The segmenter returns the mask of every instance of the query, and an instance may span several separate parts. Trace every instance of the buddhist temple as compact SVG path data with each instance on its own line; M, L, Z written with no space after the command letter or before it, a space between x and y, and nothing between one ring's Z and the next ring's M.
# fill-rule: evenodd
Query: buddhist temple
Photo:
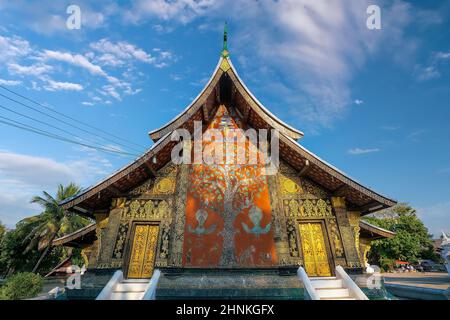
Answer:
M157 268L162 273L159 296L173 297L175 289L189 288L189 281L192 277L216 279L220 276L230 274L229 281L221 282L222 290L231 290L233 278L246 279L249 286L291 289L296 286L281 279L281 275L302 266L310 277L334 277L337 265L354 274L363 272L366 254L371 240L383 237L391 237L392 233L361 221L362 216L396 205L395 201L361 184L302 146L303 133L280 120L254 96L240 78L231 60L225 32L223 49L216 67L204 88L188 107L172 120L149 134L154 143L147 152L125 167L61 204L64 209L92 218L96 222L74 234L56 240L59 244L82 247L89 273L108 274L121 269L124 279L150 279ZM173 163L172 154L179 141L173 140L173 133L181 129L193 135L198 122L203 133L211 128L223 132L226 140L230 129L274 130L278 133L279 165L275 174L264 174L259 165L187 163ZM198 294L186 289L179 297ZM218 281L211 280L207 288L212 288ZM252 141L246 141L246 148L250 147Z

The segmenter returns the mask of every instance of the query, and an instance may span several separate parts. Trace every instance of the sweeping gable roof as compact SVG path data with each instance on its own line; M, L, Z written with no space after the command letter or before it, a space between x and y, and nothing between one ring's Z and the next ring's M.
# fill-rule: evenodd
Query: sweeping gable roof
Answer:
M188 107L164 126L148 133L155 143L148 151L131 163L97 184L83 191L74 197L66 200L61 204L64 208L89 215L95 210L108 208L112 198L122 196L134 187L148 179L156 176L156 172L171 160L171 151L176 143L169 138L175 129L183 128L193 132L194 121L203 121L206 125L210 122L218 106L222 104L233 107L238 115L247 126L257 129L274 129L279 132L280 140L280 157L299 172L299 176L308 178L319 184L335 196L345 197L350 208L366 214L395 205L396 201L382 195L364 186L302 146L297 141L304 134L285 123L270 112L250 91L238 75L231 61L225 44L220 59L211 77L204 88Z

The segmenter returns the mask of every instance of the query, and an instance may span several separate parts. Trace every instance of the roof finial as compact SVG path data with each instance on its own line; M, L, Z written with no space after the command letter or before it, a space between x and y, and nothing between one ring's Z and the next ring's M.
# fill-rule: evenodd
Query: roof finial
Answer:
M227 58L229 55L228 47L227 43L228 39L227 22L226 21L224 26L223 43L223 47L222 54L221 52L222 57Z

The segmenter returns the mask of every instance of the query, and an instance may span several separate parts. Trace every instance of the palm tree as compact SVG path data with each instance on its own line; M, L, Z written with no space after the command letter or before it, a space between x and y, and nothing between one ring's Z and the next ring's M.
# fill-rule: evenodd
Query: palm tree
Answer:
M60 184L55 198L43 190L43 196L36 196L32 198L31 203L36 203L42 206L44 210L41 214L23 219L34 226L23 242L30 241L24 252L25 253L37 246L38 250L43 251L32 272L36 272L44 259L52 251L52 241L56 238L75 231L83 227L89 223L89 220L78 215L62 209L59 205L61 201L77 194L81 188L72 182L67 187Z

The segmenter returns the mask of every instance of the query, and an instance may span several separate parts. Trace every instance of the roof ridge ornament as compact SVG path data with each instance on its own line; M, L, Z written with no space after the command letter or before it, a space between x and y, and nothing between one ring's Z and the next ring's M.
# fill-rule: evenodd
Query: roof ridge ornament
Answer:
M223 58L227 58L229 57L228 44L228 33L227 22L225 22L224 26L223 43L223 48L221 54L221 55Z

